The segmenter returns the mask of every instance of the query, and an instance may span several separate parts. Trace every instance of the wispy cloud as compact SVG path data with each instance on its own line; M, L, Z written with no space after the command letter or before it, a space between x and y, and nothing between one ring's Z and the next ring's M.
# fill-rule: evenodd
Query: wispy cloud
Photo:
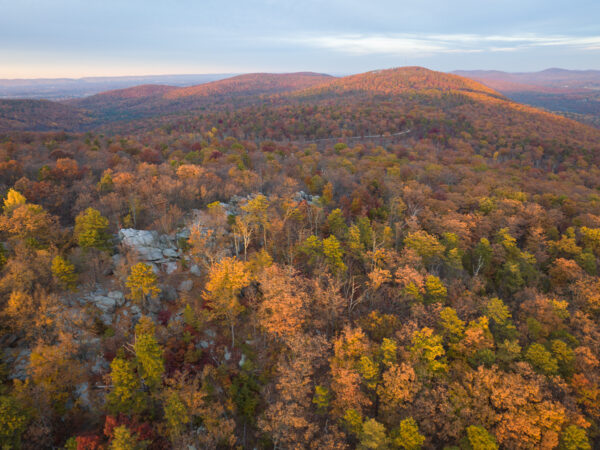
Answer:
M507 52L527 49L545 47L569 47L584 50L600 50L600 36L583 36L541 35L526 34L522 35L487 35L465 34L435 34L429 35L407 34L382 35L372 34L348 34L342 35L308 36L290 39L293 43L351 54L358 54L411 55L420 54L427 56L435 54L447 53Z

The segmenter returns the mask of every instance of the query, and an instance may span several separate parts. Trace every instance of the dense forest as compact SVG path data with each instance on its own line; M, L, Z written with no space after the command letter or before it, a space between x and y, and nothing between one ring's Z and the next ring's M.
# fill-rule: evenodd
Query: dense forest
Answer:
M269 76L263 89L258 76L179 94L177 90L146 88L84 100L97 117L120 114L86 132L6 132L0 135L0 443L3 449L352 449L593 449L600 444L600 130L515 102L472 80L417 68L403 68L334 79L319 75Z

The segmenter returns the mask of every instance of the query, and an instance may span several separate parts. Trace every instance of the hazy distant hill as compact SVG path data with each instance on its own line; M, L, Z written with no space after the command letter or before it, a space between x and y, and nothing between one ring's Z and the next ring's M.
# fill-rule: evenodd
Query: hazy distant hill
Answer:
M498 71L457 71L453 73L476 80L502 93L516 101L554 111L592 125L600 126L600 71L593 70L579 71L560 69L548 69L540 72L526 73L509 73Z
M600 71L592 70L581 71L560 69L553 68L538 72L524 73L510 73L499 71L484 71L480 70L470 71L454 71L455 74L473 79L481 82L497 90L505 92L536 91L550 93L552 92L557 93L591 91L600 89Z
M465 93L484 95L503 99L501 94L475 81L455 75L432 71L421 67L404 67L393 69L375 71L338 78L327 75L314 73L268 74L263 73L242 75L191 87L180 88L153 86L140 86L135 88L106 92L82 99L75 99L67 101L69 105L87 110L98 122L114 122L129 119L141 119L159 116L163 120L170 115L185 115L195 111L213 110L218 106L227 108L232 107L238 108L279 98L279 102L288 95L294 97L328 95L343 95L352 99L355 93L364 93L368 95L384 96L405 94L410 92Z
M56 100L89 96L105 91L125 88L147 84L156 84L178 86L190 86L217 80L233 76L235 74L198 74L194 75L175 75L104 77L90 77L75 79L66 78L52 79L0 79L0 98L23 98Z
M247 104L258 96L295 91L319 84L334 78L328 75L310 73L272 74L261 73L243 75L184 88L169 86L146 85L122 90L111 91L80 99L66 100L65 104L88 111L99 122L124 120L175 114L182 114L231 101L241 101Z
M201 97L240 94L252 95L274 93L288 92L314 86L333 79L330 75L307 72L300 73L278 74L261 73L251 74L247 74L205 84L174 90L165 94L165 98L172 99L176 99L188 97Z

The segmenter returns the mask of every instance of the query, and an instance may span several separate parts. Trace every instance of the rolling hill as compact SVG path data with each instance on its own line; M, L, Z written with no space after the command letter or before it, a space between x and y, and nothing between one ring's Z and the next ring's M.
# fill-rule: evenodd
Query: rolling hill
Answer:
M87 98L68 100L66 104L88 111L95 119L97 124L185 113L233 101L241 101L245 103L255 100L257 96L289 92L316 85L333 78L327 75L311 73L270 74L261 73L243 75L189 87L179 88L161 85L147 85L101 93Z
M386 135L388 143L404 141L405 134L397 135L409 130L411 138L430 139L445 146L454 141L466 141L481 154L516 157L527 149L540 147L560 160L568 153L595 154L599 149L600 131L591 127L552 113L518 103L479 83L459 76L436 72L421 68L399 68L332 79L314 87L260 98L260 101L238 101L235 105L208 107L197 115L184 114L157 118L147 123L123 124L119 132L133 132L137 129L161 126L192 133L217 127L224 135L240 139L304 142L327 142L333 139L360 139L364 137Z
M329 75L307 72L299 72L301 73L279 74L259 73L242 75L213 82L200 85L172 90L163 96L167 99L178 99L189 97L226 96L239 95L247 95L270 94L292 91L310 87L327 81L333 78Z
M27 131L75 130L79 129L91 123L91 120L85 112L76 108L60 103L44 100L0 100L0 132Z
M368 92L380 95L397 95L412 91L422 91L433 90L441 92L457 91L464 92L475 92L493 96L502 97L498 93L482 84L464 77L434 71L420 67L403 67L392 69L380 70L334 79L306 91L306 93L333 93Z
M558 129L569 135L572 129L580 129L580 124L516 102L480 82L454 74L441 73L418 67L400 67L337 78L314 73L272 74L249 74L185 88L161 85L145 85L106 92L85 98L69 100L61 103L26 101L5 104L3 111L4 129L57 130L81 130L102 127L103 131L146 129L176 123L187 123L199 115L219 123L229 123L236 131L253 129L258 131L244 131L243 136L264 137L261 130L269 129L269 135L290 139L324 138L345 135L365 135L398 131L403 121L424 122L427 118L445 116L449 121L466 120L478 123L485 119L513 127L518 123L526 123L550 136ZM340 118L324 124L304 112L309 106L319 111L336 108ZM256 115L257 108L267 111L260 126L247 119ZM360 123L350 114L358 111L365 118ZM286 129L279 136L276 129ZM556 80L558 75L545 77ZM375 107L376 112L366 110Z

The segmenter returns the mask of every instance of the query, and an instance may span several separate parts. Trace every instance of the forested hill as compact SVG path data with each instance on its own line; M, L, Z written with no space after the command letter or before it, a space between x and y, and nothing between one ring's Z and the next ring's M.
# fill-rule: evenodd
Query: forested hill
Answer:
M451 92L451 91L480 93L501 98L500 94L482 84L465 77L433 71L420 67L403 67L394 69L380 70L344 77L326 82L300 94L327 92L343 93L358 92L368 92L383 95L397 95L412 91L426 91L433 90L443 92Z
M323 82L331 79L332 77L328 75L308 72L299 72L301 73L281 74L276 74L262 73L241 75L223 80L185 88L174 90L166 94L164 98L173 99L188 97L226 96L241 95L266 94L294 91L306 88Z
M232 116L247 115L250 111L260 109L265 116L261 120L271 121L279 113L288 119L260 125L254 137L260 139L263 127L270 127L267 136L278 135L277 127L289 128L278 137L294 140L337 137L340 133L365 134L393 133L399 131L399 115L410 116L408 104L418 108L428 106L454 114L459 104L464 111L453 118L463 117L478 108L486 109L486 116L495 115L501 123L508 110L525 112L536 116L541 114L532 108L528 109L510 101L494 90L467 78L416 67L405 67L378 71L338 78L314 73L270 74L248 74L185 88L160 85L146 85L107 92L84 98L71 100L60 103L44 101L4 101L0 110L0 130L52 130L83 131L101 128L105 132L125 132L162 126L169 126L206 115L219 115L219 121L230 121ZM323 126L297 108L303 105L325 109L331 101L340 112L357 108L364 110L358 103L363 102L382 108L381 112L368 112L382 117L365 117L342 124L336 123ZM579 125L565 125L548 115L542 123L557 124L561 129L572 126L580 130ZM243 128L257 128L250 120ZM399 112L391 123L390 116ZM361 124L366 118L371 124ZM289 114L299 114L294 119ZM310 130L319 124L319 129ZM300 125L307 121L314 123Z
M247 74L185 88L176 88L165 86L147 86L107 92L86 98L70 100L67 104L84 110L96 120L97 125L135 119L171 116L177 114L187 115L195 111L217 108L222 105L230 105L233 103L259 103L263 97L273 94L294 91L318 84L333 77L314 73L264 74Z
M46 100L10 100L0 100L0 132L25 131L75 130L81 129L90 124L92 119L82 110L63 104Z

